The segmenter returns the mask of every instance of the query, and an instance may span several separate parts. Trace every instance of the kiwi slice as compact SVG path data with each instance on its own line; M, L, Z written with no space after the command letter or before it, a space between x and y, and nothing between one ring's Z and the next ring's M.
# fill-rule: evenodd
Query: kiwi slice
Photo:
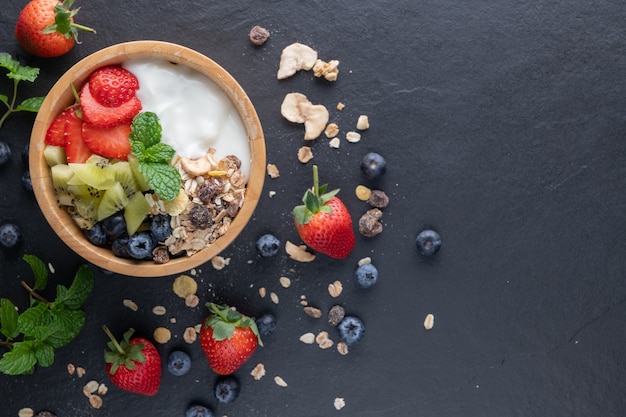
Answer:
M69 190L69 181L74 177L74 173L68 165L64 164L58 164L51 167L51 172L53 184L57 198L57 204L64 206L72 206L74 196Z
M110 160L102 156L96 154L92 154L84 163L89 164L96 165L102 168L106 167L110 165L111 165Z
M60 146L47 145L44 150L44 157L49 167L61 164L66 164L67 162L65 147Z
M111 170L116 181L122 185L126 194L129 198L135 194L138 190L138 186L135 177L131 168L129 162L124 161L120 161L111 165L109 168Z
M136 192L131 196L129 197L129 201L124 210L124 217L126 222L128 235L131 236L137 231L147 216L151 211L151 206L147 201L142 192Z
M139 171L139 161L137 157L131 154L128 157L128 162L134 175L138 190L143 191L147 191L151 189L151 187L148 182L144 175Z
M69 165L76 177L72 179L70 183L72 185L80 185L82 183L101 190L106 190L112 187L117 182L111 169L111 166L101 166L97 164L87 163L70 163Z
M79 214L78 209L72 206L67 207L67 211L70 216L74 222L78 225L78 227L84 230L88 230L92 228L96 224L96 220L93 218L86 218Z
M97 210L97 221L100 221L110 216L123 209L128 204L129 200L124 189L120 183L114 182L116 183L105 191Z

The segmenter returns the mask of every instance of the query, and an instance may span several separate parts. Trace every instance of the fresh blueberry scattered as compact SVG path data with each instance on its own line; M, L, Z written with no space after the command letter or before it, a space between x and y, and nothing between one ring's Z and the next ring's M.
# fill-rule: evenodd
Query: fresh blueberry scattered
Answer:
M6 248L12 248L19 244L21 240L21 232L20 228L16 225L11 223L6 223L1 225L0 226L0 245Z
M107 236L112 240L116 239L122 235L127 232L127 227L124 215L120 212L113 215L103 220L102 221L102 229Z
M276 327L276 320L275 316L269 313L267 313L257 318L255 322L260 335L264 336L268 335L274 331Z
M150 232L156 241L160 242L164 242L168 237L170 237L173 231L170 222L171 219L169 215L160 214L153 217L150 223Z
M204 406L195 404L193 405L192 405L186 410L185 417L214 417L214 415L212 411L208 408Z
M150 234L146 232L141 232L129 237L128 243L128 253L132 258L139 259L152 259L152 252L156 246L154 241Z
M33 187L31 178L30 173L27 169L26 171L24 171L21 177L21 183L24 189L30 192L34 191L33 190Z
M271 234L264 234L257 240L256 244L256 248L260 256L265 258L274 256L277 254L280 247L280 240L275 236Z
M129 238L127 237L121 237L114 240L111 245L111 249L114 255L121 258L131 258L128 248Z
M431 256L437 253L441 247L442 243L439 233L433 230L427 229L419 233L416 239L416 244L419 251L423 256Z
M352 345L360 341L364 335L365 327L363 323L359 318L352 316L345 316L341 322L337 326L341 340L348 345Z
M187 374L191 368L191 358L185 351L175 350L170 353L168 357L167 368L170 373L176 376L181 376Z
M374 152L370 152L365 155L361 162L360 166L361 170L366 177L371 180L378 178L385 174L386 170L387 163L384 157Z
M0 142L0 166L4 165L5 164L10 160L11 154L11 150L9 146L9 145L4 142Z
M30 146L28 143L23 149L21 155L23 163L28 167L29 163L29 154Z
M89 242L96 246L102 247L107 244L108 238L106 233L104 232L102 223L101 222L94 224L92 228L84 231L85 236Z
M240 390L240 385L237 379L232 376L228 375L226 376L222 376L218 378L215 385L214 392L216 398L218 402L226 404L234 402L237 398L239 394Z
M357 284L362 288L369 288L373 286L377 282L378 278L378 270L373 264L369 263L368 264L359 265L355 273Z

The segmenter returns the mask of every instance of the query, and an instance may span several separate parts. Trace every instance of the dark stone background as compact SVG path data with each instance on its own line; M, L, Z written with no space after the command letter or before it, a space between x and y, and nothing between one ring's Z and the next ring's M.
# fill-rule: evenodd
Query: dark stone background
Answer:
M59 416L182 416L188 404L198 400L212 407L218 416L478 416L487 417L520 416L626 416L625 252L624 225L626 163L626 9L621 1L461 1L457 0L333 1L91 1L79 0L78 22L95 28L98 34L81 34L82 43L61 59L36 59L24 54L13 37L13 27L24 1L8 2L0 17L0 49L18 57L25 64L42 68L35 84L21 83L19 96L44 95L62 73L88 54L115 43L143 39L167 40L192 48L214 59L237 79L257 107L267 141L267 161L279 166L281 178L266 180L264 193L252 222L223 254L232 264L220 272L205 264L197 271L201 303L211 300L229 303L252 316L272 311L280 325L237 375L243 385L241 397L231 406L218 406L210 391L217 376L210 370L197 343L190 346L182 341L183 328L200 322L207 312L202 306L191 310L171 291L172 277L141 279L105 274L95 268L96 286L86 305L87 323L77 339L57 352L54 364L23 377L0 376L1 415L15 416L21 407L52 410ZM292 90L328 107L343 133L352 129L359 114L368 114L372 125L359 144L343 143L337 151L328 147L324 137L311 144L323 181L338 188L355 221L368 208L353 195L358 183L384 190L392 199L383 216L384 232L371 240L359 236L354 252L346 261L333 261L321 255L311 264L294 263L282 252L276 259L260 260L253 249L256 238L265 231L299 244L290 213L311 179L311 167L296 161L297 149L304 144L302 127L283 120L279 103ZM68 283L83 260L74 255L48 227L31 194L22 189L19 178L26 167L19 157L29 138L33 115L12 115L0 132L0 139L12 146L13 158L1 171L0 220L17 222L25 234L18 252L0 254L0 294L25 307L28 300L18 281L32 278L20 255L30 252L55 266L52 283ZM107 382L102 356L106 341L101 325L105 323L118 335L130 325L149 338L155 326L169 326L175 338L159 348L164 357L174 348L185 347L193 357L193 372L178 379L165 372L160 392L152 399L122 392L110 384L101 410L93 410L80 389L90 379ZM299 303L301 295L326 312L337 301L366 322L367 337L346 356L298 342L303 332L326 330L337 340L334 328L305 316ZM275 79L281 50L296 40L314 47L323 60L340 59L339 81L331 84L303 72L283 82ZM415 235L426 226L441 232L444 247L436 257L426 261L415 251ZM358 259L369 255L380 271L380 282L369 291L357 290L353 275ZM388 173L376 183L369 182L359 173L358 162L370 150L387 157ZM272 31L269 42L257 49L248 40L248 32L256 23ZM335 301L325 289L334 280L342 280L345 292ZM257 383L248 373L259 362L266 364L267 376ZM87 368L83 379L69 376L65 369L68 362ZM258 295L259 286L278 293L278 306ZM435 315L435 328L427 333L421 323L428 312ZM150 313L154 305L166 305L169 314L161 318ZM121 305L124 298L133 299L141 308L134 313ZM333 398L344 396L347 406L339 412L333 408ZM291 289L279 287L279 276L291 277ZM271 380L278 374L290 384L282 389ZM0 92L7 92L11 84L2 78ZM347 105L341 113L334 109L339 101Z

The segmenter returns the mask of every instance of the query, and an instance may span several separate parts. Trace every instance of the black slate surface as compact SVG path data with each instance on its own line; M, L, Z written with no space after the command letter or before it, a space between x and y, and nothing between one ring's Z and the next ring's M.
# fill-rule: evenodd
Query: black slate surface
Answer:
M626 94L626 10L620 1L382 1L136 2L79 2L78 22L96 28L97 35L81 34L82 43L61 59L37 59L24 54L12 36L14 24L25 0L4 5L0 21L0 49L18 57L25 64L42 68L34 85L20 84L20 96L43 95L73 63L101 48L129 40L156 39L180 43L212 58L235 76L256 106L267 138L267 161L280 167L280 179L267 179L263 196L251 224L223 254L232 263L220 272L205 264L197 272L201 303L211 300L229 303L252 316L271 311L278 319L279 327L236 375L243 384L241 396L233 405L218 405L210 393L215 379L197 343L189 346L181 339L184 328L200 322L207 312L201 307L190 309L171 290L173 278L140 279L106 274L95 268L96 285L86 305L87 324L72 344L57 351L54 364L23 377L0 376L1 415L14 417L22 407L53 411L58 416L183 416L188 403L200 401L214 409L216 416L534 416L626 416L625 343L626 295L624 250ZM344 262L320 256L310 265L292 261L283 253L275 259L259 260L254 251L255 238L267 231L299 244L289 213L310 181L311 167L295 159L304 132L280 116L281 98L295 90L328 107L343 133L352 129L359 114L368 114L372 125L360 142L331 149L322 137L311 145L324 182L338 188L355 221L368 208L353 195L358 183L384 190L392 199L383 216L384 232L373 239L358 237L354 253ZM32 115L12 115L0 131L0 139L12 146L13 160L1 169L0 220L18 223L25 235L17 253L0 252L0 293L25 309L27 298L18 281L32 278L20 255L33 254L54 265L53 283L68 283L83 260L72 253L49 228L30 193L22 189L19 179L26 166L19 157L32 129ZM164 357L174 348L185 347L193 357L193 372L179 379L164 372L160 393L150 399L120 391L107 381L102 356L106 341L101 325L108 324L117 335L131 325L148 338L158 325L172 329L174 339L158 349ZM366 322L367 337L346 356L299 342L302 333L327 330L336 341L336 333L323 321L305 316L299 303L302 296L325 312L337 302ZM313 46L324 60L340 59L339 81L331 84L304 72L280 82L275 77L282 48L297 41ZM443 237L443 249L432 260L419 257L413 239L424 227L436 228ZM365 180L357 165L367 151L378 151L388 159L388 173L376 183ZM353 274L358 260L369 255L380 271L380 282L369 291L358 290ZM80 390L92 378L110 386L101 409L95 411ZM257 23L271 31L270 41L258 49L250 44L247 32ZM344 293L332 300L325 287L335 279L344 282ZM264 363L268 375L256 382L248 373L256 363ZM257 295L261 286L281 297L278 305ZM68 362L87 369L82 380L66 372ZM435 328L425 332L422 323L427 313L435 314ZM121 305L124 298L133 299L140 307L136 313ZM164 305L169 312L160 318L150 312L154 305ZM333 406L334 397L345 397L346 407L338 412ZM290 277L293 285L286 290L277 283L280 276ZM279 374L289 385L282 389L271 380ZM11 83L2 78L0 91L5 94ZM347 104L342 113L334 110L338 101Z

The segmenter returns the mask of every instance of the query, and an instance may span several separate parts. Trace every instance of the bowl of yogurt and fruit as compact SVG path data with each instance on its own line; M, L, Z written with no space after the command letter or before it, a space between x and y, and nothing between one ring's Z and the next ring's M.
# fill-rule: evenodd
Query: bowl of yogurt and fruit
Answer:
M34 191L39 206L48 222L61 240L84 259L104 269L129 276L152 277L181 273L206 263L232 243L251 218L262 191L265 168L265 144L262 128L253 104L235 79L210 58L180 45L157 41L136 41L111 46L86 57L71 68L56 82L46 97L36 118L31 136L29 162Z

